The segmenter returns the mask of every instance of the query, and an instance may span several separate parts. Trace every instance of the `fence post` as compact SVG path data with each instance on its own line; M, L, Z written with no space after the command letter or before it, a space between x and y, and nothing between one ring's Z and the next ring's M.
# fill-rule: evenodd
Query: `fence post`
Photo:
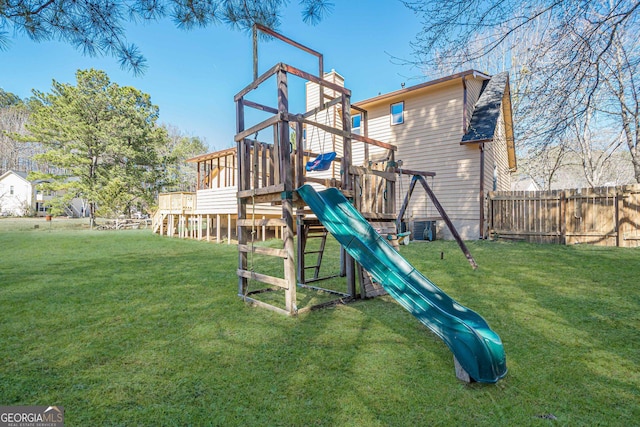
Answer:
M620 214L619 210L620 206L620 199L621 193L620 189L616 189L614 197L614 217L616 232L616 246L621 247L622 240L621 235L623 231L620 225Z
M566 191L562 190L560 193L560 205L559 220L560 240L560 244L566 245L566 213L567 209L566 208L567 202L566 195Z

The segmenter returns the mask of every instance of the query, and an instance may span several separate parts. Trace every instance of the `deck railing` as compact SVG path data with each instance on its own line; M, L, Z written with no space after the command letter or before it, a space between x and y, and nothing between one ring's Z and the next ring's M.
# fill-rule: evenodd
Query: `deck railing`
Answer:
M166 213L181 213L185 214L194 212L195 206L195 199L196 201L195 193L191 192L176 192L174 193L161 193L158 197L158 207L159 211L166 211Z

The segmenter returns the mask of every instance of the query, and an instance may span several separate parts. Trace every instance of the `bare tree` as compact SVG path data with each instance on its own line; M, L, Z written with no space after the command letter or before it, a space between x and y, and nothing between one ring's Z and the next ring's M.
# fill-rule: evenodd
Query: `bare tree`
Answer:
M524 176L530 176L543 190L551 190L555 182L557 182L559 173L567 166L569 150L566 144L561 143L543 150L535 149L524 153L523 157L519 162L519 168Z
M637 75L640 70L640 49L636 41L637 34L618 35L612 42L613 49L607 53L606 60L603 64L603 78L608 96L608 101L601 110L610 117L614 126L621 129L622 139L629 151L636 181L640 184L640 149L639 145L640 127L640 101ZM630 38L634 40L625 40Z
M31 155L34 148L31 144L26 144L15 140L12 135L25 133L25 124L26 124L30 113L24 105L11 105L0 109L0 175L8 170L24 170L24 163Z
M605 110L618 118L617 128L624 133L636 172L636 180L640 183L640 162L633 160L638 157L637 139L638 129L637 89L633 76L637 72L638 54L634 41L640 29L638 22L639 0L599 0L588 2L577 0L497 0L488 2L481 0L442 0L438 1L404 1L405 5L423 17L424 28L413 44L417 65L430 69L440 69L443 63L451 69L485 62L488 72L500 71L501 67L510 68L514 84L514 115L518 124L517 136L531 152L540 153L544 150L576 142L582 146L589 141L584 137L603 127L604 114L597 113L598 123L587 116ZM595 150L578 150L587 153ZM612 153L611 146L605 152ZM566 152L564 148L554 152Z

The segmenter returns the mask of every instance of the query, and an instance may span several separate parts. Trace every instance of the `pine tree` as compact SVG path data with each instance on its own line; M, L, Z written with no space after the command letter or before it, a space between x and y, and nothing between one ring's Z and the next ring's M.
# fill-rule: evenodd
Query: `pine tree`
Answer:
M58 209L63 209L75 196L85 200L92 223L98 213L109 216L123 214L139 203L152 203L158 188L167 185L164 169L174 160L168 156L159 156L160 148L167 143L167 132L157 125L158 107L152 104L149 96L132 87L122 87L112 82L104 72L91 69L76 72L76 86L54 81L51 94L34 91L36 106L27 127L29 133L28 140L41 142L47 150L35 159L68 171L64 174L35 173L29 178L49 180L48 189L55 191L58 195L55 202Z

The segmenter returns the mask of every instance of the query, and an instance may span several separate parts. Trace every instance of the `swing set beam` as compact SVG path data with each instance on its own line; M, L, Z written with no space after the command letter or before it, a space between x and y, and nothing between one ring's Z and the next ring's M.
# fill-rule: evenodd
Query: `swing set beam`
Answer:
M424 173L412 174L411 182L403 203L397 218L397 227L400 231L400 225L409 204L410 199L417 183L419 182L429 197L455 239L473 269L477 269L478 265L463 241L449 217L425 179L425 176L435 176L435 173L429 173L433 175L424 175L430 172L426 172ZM408 171L403 170L402 173L408 174Z

